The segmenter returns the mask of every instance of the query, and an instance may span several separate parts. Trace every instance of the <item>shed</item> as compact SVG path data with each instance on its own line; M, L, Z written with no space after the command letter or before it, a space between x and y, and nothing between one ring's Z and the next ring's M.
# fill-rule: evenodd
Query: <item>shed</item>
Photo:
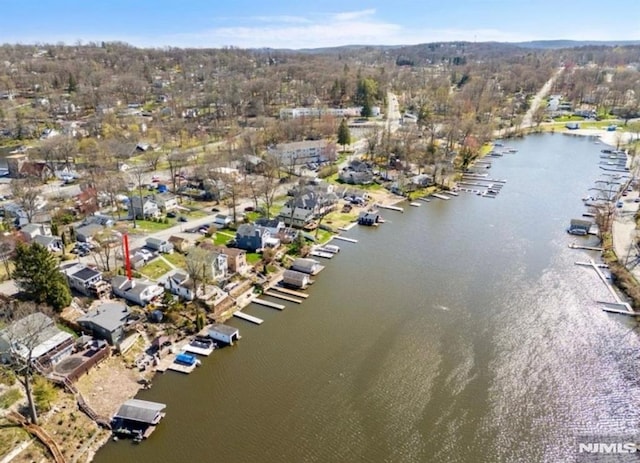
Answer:
M213 324L209 330L209 337L217 341L220 341L233 346L233 340L237 341L239 338L239 329L227 325L219 324Z
M577 219L572 219L569 227L567 230L568 233L576 235L587 235L593 223L589 221L585 220Z
M162 253L172 253L174 247L172 243L167 240L162 239L158 238L150 237L146 239L146 246L151 249L156 250Z

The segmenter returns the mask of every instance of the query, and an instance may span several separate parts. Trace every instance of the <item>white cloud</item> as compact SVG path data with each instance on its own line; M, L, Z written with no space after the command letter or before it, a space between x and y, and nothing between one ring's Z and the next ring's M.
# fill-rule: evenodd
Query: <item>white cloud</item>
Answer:
M376 9L366 9L360 11L346 12L334 14L333 17L336 21L352 21L358 19L375 15Z

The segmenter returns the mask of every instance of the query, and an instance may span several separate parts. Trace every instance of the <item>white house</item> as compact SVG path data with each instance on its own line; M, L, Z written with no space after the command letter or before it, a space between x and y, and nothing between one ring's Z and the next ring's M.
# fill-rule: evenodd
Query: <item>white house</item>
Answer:
M102 279L102 273L97 270L80 263L78 263L62 269L61 272L66 276L69 286L73 289L87 296L100 296L109 290L109 284Z
M218 281L225 278L228 272L228 265L226 255L215 251L206 249L199 247L195 247L188 251L186 258L188 268L203 268L203 278L210 282Z
M214 219L213 224L216 228L222 229L225 228L233 222L233 220L231 216L222 214L217 214Z
M165 285L165 288L173 294L177 295L185 300L191 301L196 298L196 291L194 287L194 283L187 273L180 272L176 272L167 278Z
M336 145L325 140L312 140L306 141L286 143L279 144L268 149L268 153L279 160L283 166L295 166L304 165L308 163L313 163L326 162L334 160L336 156Z
M177 197L170 193L164 193L156 195L154 199L161 211L167 212L175 210L178 208L178 204Z
M23 236L27 242L33 241L36 236L51 236L51 228L49 224L30 223L23 226L20 231Z
M46 248L50 252L55 253L62 252L64 247L61 237L53 236L38 235L34 237L33 241L41 245Z
M161 287L154 283L148 281L136 280L130 280L123 276L114 276L111 282L114 294L141 306L145 306L154 299L161 296L164 291Z
M212 325L209 330L209 337L217 341L220 341L233 346L233 342L239 340L239 329L226 325L216 323Z
M131 199L130 206L129 214L131 217L134 212L137 219L138 218L142 218L157 217L161 214L157 203L149 198L142 198L142 202L140 196L135 196Z

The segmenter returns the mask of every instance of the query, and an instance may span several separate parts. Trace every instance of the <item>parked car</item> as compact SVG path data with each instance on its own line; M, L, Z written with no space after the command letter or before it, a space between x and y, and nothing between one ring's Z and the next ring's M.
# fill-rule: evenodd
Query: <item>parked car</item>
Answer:
M180 216L179 218L178 216L178 221L181 222L187 222L188 220L188 218L184 216Z
M146 261L150 260L153 256L153 254L149 251L146 249L140 249L133 255L137 255L140 256Z
M623 203L622 201L618 201L616 205L617 208L621 208L623 207Z
M167 212L166 217L169 218L176 218L176 216L177 216L175 212Z
M214 207L210 210L213 212L220 212L220 209L216 207Z

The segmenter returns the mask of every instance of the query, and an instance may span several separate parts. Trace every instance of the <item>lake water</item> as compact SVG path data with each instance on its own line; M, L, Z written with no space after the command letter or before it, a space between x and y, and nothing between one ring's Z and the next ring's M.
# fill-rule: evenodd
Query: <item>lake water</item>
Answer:
M494 160L490 176L508 181L495 200L464 193L449 201L434 200L417 208L405 206L405 212L381 211L387 222L376 229L359 227L345 234L360 241L356 244L335 241L343 249L316 278L308 299L281 312L253 305L245 311L266 320L260 327L235 319L227 323L239 327L242 338L237 345L213 353L191 376L168 372L155 378L152 389L139 393L139 398L167 403L167 415L151 438L138 446L126 441L110 442L97 453L95 462L325 462L565 462L578 461L576 439L597 440L601 435L637 436L639 427L638 338L627 318L602 312L595 300L608 300L608 292L591 269L575 266L574 261L587 259L588 253L567 248L574 238L565 233L570 219L582 215L582 198L601 173L598 167L600 148L593 140L554 134L508 142L519 151Z

